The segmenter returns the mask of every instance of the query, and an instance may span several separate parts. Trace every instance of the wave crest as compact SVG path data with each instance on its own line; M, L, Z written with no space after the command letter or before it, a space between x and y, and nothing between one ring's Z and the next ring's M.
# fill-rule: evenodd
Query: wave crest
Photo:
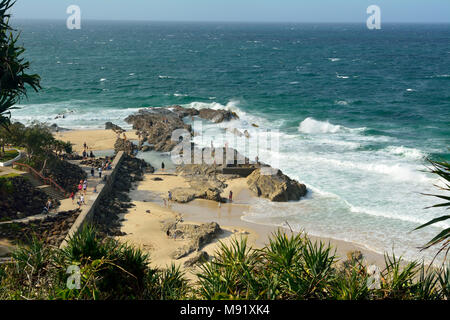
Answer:
M300 123L298 130L300 132L308 134L340 133L343 132L364 131L366 128L356 128L352 129L340 125L336 125L332 124L327 121L318 121L311 117L308 117Z

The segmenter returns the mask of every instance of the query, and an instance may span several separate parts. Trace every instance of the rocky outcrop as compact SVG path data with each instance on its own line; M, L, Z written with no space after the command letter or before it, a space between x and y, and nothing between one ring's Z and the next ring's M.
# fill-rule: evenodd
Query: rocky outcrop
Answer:
M216 188L212 188L204 187L199 189L191 188L176 188L171 190L172 194L172 200L179 203L187 203L195 199L201 199L210 200L218 202L224 202L220 195L223 190Z
M276 202L298 201L302 197L306 195L307 191L306 186L290 178L282 173L281 170L275 170L274 174L270 175L261 174L261 169L257 169L247 177L247 184L252 192L259 197L263 197Z
M191 188L176 188L171 190L172 194L172 200L179 203L187 203L195 199L200 197L201 194L200 191L195 190Z
M179 221L167 223L163 226L163 231L166 232L167 236L174 239L189 240L188 244L177 249L171 256L175 259L179 259L186 256L192 252L201 250L204 246L212 241L223 232L219 225L214 222L198 225L188 224L184 224Z
M138 130L141 134L143 142L144 140L153 145L154 150L166 152L172 150L179 141L172 141L172 132L178 129L185 129L191 133L191 129L190 125L185 124L179 114L166 108L151 108L141 110L137 113L129 116L125 119L126 122L132 124L134 130Z
M137 146L131 142L131 141L120 138L117 138L115 144L114 143L114 148L116 155L119 151L123 151L130 155L134 153L137 149Z
M104 158L96 158L84 160L81 161L80 164L83 165L91 167L94 166L94 168L102 167L105 165L106 161L108 161L112 163L115 157L106 157Z
M43 209L47 202L49 196L44 192L39 189L34 188L32 184L26 179L21 176L15 176L17 177L3 178L0 177L0 221L5 221L24 218L30 216L42 213Z
M49 128L51 132L56 132L54 133L62 132L71 131L68 129L60 127L55 123L51 125L50 124Z
M196 116L212 121L216 123L233 120L238 118L236 113L226 110L203 109L199 110L191 108L184 108L180 106L173 106L166 108L149 108L140 110L135 114L128 116L125 120L127 123L132 124L134 130L136 130L140 133L143 142L145 141L152 145L154 150L166 152L170 151L180 142L177 140L172 140L172 133L178 129L184 129L191 134L192 130L191 125L185 124L182 118Z
M226 202L221 196L223 189L227 186L226 182L227 178L223 175L218 172L220 172L216 166L208 165L185 165L183 166L177 166L176 173L186 178L187 182L190 184L190 188L177 188L172 190L173 196L173 200L177 202L184 203L191 201L198 198L220 202Z
M126 130L124 130L119 126L111 122L106 122L105 125L105 129L108 130L112 130L118 133L121 133L125 131Z
M199 112L198 116L201 118L209 120L215 123L219 123L232 120L239 119L238 115L236 113L226 110L218 110L212 109L206 108L208 109L200 109Z

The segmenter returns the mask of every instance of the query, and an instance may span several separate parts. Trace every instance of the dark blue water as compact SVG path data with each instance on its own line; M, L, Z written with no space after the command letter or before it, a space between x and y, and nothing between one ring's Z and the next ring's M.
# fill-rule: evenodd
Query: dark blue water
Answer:
M124 117L142 107L179 104L198 108L209 107L225 107L236 111L243 120L232 125L250 129L249 123L258 123L261 127L279 130L280 150L276 155L280 168L290 175L307 183L312 192L306 201L287 205L256 203L246 218L252 221L278 225L287 220L299 229L304 228L312 233L358 242L379 251L395 248L409 256L417 255L417 247L440 229L434 228L421 232L407 233L420 224L443 212L436 210L423 210L424 206L437 202L418 193L434 191L435 178L422 172L426 155L450 160L450 25L384 25L382 30L368 30L363 24L233 24L85 22L82 30L66 30L64 22L32 22L16 21L15 26L22 31L21 40L27 49L27 57L32 63L32 69L41 75L44 89L21 103L22 109L14 112L14 118L25 122L36 119L66 127L103 127L104 121L112 121L122 125ZM55 120L56 115L64 112L67 118Z

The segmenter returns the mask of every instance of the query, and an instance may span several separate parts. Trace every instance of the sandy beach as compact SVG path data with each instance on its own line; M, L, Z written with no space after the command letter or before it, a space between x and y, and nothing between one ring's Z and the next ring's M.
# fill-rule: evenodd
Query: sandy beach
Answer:
M83 152L84 148L83 146L85 142L89 149L94 151L103 150L110 150L114 148L114 144L117 138L117 134L112 130L71 130L67 131L61 132L54 134L55 138L64 141L69 141L73 143L73 150L79 153ZM134 131L130 131L125 132L127 139L132 140L137 140L138 138Z
M212 255L219 245L219 241L227 243L236 237L247 237L249 245L259 249L265 246L271 234L276 231L278 227L255 224L247 222L240 218L248 211L250 201L253 196L251 192L247 187L245 178L239 178L228 181L228 187L222 192L222 197L228 198L229 189L233 191L233 203L219 204L213 201L198 199L186 204L172 203L166 203L168 191L176 187L186 188L190 187L189 183L182 177L170 172L164 172L160 170L152 174L146 174L144 179L129 193L134 205L122 218L122 231L127 234L119 239L138 246L150 254L152 266L164 267L173 263L182 267L185 261L191 258L193 254L177 260L171 258L171 254L178 248L185 246L188 240L170 239L162 229L164 223L178 219L182 219L184 223L197 224L217 222L224 231L222 235L215 241L201 249ZM82 152L84 141L92 150L107 150L112 149L117 136L112 130L77 130L56 134L57 138L74 143L74 150ZM344 259L349 251L358 250L364 254L367 263L382 266L384 259L381 254L371 251L357 244L328 238L310 236L313 240L328 243L335 249L338 256ZM132 139L138 138L133 132L127 132L127 138ZM284 228L285 232L290 233L289 229ZM188 272L188 276L192 278L193 274ZM158 177L163 180L153 180ZM153 164L156 168L159 164Z

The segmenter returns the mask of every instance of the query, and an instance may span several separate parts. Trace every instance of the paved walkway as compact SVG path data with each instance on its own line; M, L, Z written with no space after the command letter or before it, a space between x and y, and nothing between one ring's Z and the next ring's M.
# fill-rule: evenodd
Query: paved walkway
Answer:
M20 171L13 169L10 167L0 167L0 176L2 176L10 174L24 174L27 172Z

